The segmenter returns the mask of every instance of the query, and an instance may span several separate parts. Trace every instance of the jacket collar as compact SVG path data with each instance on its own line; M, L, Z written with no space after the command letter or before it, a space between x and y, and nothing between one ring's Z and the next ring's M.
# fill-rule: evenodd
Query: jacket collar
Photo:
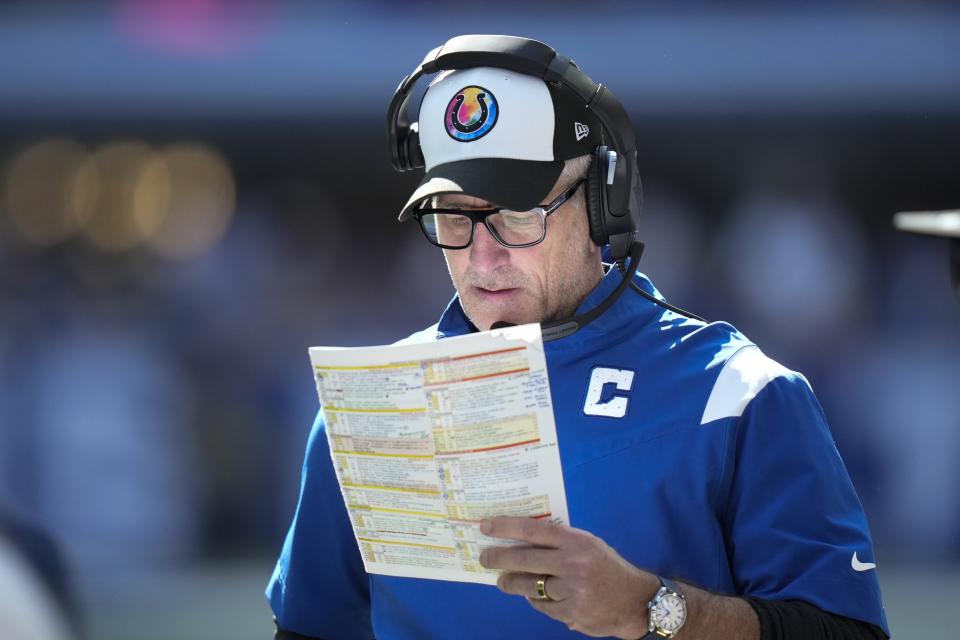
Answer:
M638 327L651 319L659 307L630 290L626 290L612 307L577 333L556 342L564 342L573 337L611 330L628 321ZM479 330L470 322L463 310L458 295L454 296L444 311L438 324L436 339L472 333ZM592 309L602 302L620 284L622 276L616 268L610 268L601 280L587 296L577 309L576 315L582 314ZM638 273L634 279L635 284L662 301L662 296L645 275Z

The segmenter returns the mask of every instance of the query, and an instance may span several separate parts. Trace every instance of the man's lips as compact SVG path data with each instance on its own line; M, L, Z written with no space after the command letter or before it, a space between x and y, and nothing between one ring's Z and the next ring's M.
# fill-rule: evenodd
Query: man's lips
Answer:
M519 288L488 289L474 286L473 288L475 293L481 297L490 300L494 300L506 298L519 291Z

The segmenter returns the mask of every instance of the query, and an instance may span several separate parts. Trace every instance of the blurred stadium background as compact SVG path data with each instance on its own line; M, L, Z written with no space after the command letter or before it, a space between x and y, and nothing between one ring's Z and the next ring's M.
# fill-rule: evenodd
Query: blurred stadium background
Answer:
M357 1L121 0L97 2L0 2L0 493L5 503L41 522L62 544L89 637L96 639L268 638L273 626L262 594L295 504L303 448L317 405L305 351L310 344L354 345L390 342L433 322L452 292L439 252L394 216L418 177L392 173L384 139L384 114L393 89L428 49L459 33L509 33L542 39L578 61L593 78L609 84L634 116L646 189L644 267L671 301L710 318L730 320L779 361L806 373L821 399L876 536L878 569L893 630L899 638L956 638L953 613L960 596L960 311L948 284L946 242L898 235L889 222L898 209L960 208L960 7L951 2L512 2Z

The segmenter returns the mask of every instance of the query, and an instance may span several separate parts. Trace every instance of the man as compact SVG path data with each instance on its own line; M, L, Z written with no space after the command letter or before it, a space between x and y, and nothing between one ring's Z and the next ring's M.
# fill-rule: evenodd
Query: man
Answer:
M412 343L488 329L496 323L542 322L571 526L525 518L498 517L480 524L485 535L523 543L487 549L480 558L485 567L502 571L497 589L479 585L366 574L340 497L320 415L309 440L298 509L268 591L281 638L552 638L594 636L629 638L884 638L886 626L865 517L807 380L772 361L727 323L708 324L668 306L646 277L633 275L639 255L635 250L623 275L614 267L604 274L600 244L609 239L615 259L627 255L621 236L602 235L616 226L617 188L634 187L628 171L634 147L616 136L626 130L601 88L581 92L589 84L544 45L521 39L473 36L454 39L428 56L424 69L447 68L428 88L420 109L417 141L428 173L400 215L417 220L428 241L442 248L457 294L437 324L407 339ZM574 329L555 334L552 328L573 316ZM632 278L633 291L620 295L622 278ZM400 117L392 107L392 139ZM613 139L617 156L604 146Z

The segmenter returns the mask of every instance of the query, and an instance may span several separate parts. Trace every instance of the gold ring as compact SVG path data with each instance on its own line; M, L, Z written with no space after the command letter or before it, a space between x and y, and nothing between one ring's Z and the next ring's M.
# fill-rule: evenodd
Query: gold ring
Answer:
M543 575L538 579L536 584L537 590L537 596L539 600L546 601L553 601L553 597L552 599L547 592L546 587L546 582L551 575Z

